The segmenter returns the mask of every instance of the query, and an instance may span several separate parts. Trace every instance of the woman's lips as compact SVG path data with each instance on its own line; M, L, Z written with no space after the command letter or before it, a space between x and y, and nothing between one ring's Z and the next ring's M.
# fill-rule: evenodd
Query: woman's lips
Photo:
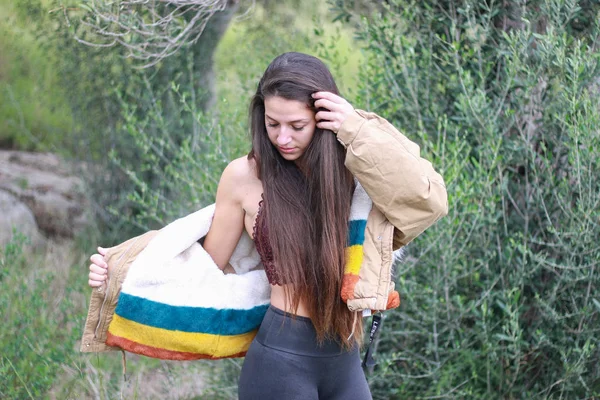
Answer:
M279 150L284 153L291 153L295 151L295 148L288 148L278 147Z

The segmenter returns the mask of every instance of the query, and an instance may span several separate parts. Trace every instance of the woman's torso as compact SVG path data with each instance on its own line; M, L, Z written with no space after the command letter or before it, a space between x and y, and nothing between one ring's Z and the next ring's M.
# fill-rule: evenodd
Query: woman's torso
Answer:
M247 233L254 239L254 227L259 208L259 204L262 198L263 190L262 182L258 178L254 166L254 160L248 160L248 178L244 186L240 186L236 189L241 191L241 198L243 198L242 207L244 211L244 226ZM291 306L285 302L285 289L293 290L289 285L271 285L271 304L280 309L292 313ZM298 307L294 314L302 316L309 317L308 311L301 300ZM285 265L276 265L277 269L285 268Z

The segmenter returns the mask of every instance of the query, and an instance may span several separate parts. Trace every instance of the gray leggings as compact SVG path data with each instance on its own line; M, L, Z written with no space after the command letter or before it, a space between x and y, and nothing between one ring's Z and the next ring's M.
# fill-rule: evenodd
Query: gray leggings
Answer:
M316 342L316 332L309 318L297 316L293 319L290 315L277 308L270 306L256 336L249 349L242 368L238 391L240 400L315 400L319 399L344 400L372 400L366 379L361 367L358 348L345 352L338 343L332 340L326 341L320 348Z

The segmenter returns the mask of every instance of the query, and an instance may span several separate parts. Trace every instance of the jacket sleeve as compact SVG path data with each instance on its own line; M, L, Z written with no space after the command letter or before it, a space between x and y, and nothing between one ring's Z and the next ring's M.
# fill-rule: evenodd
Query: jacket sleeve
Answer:
M448 213L448 205L446 188L442 176L436 172L430 162L420 157L420 147L402 134L386 120L375 114L356 109L344 122L336 136L347 150L346 154L345 165L363 186L375 205L380 209L396 229L394 233L394 248L406 245L439 219Z

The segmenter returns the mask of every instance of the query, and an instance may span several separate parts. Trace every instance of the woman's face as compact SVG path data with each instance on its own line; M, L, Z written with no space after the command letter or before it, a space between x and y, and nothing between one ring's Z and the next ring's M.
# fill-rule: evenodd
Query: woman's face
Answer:
M313 111L304 103L296 100L290 100L277 96L265 97L265 123L268 135L271 142L276 148L284 159L291 161L296 161L301 157L313 138L316 124L315 115Z

